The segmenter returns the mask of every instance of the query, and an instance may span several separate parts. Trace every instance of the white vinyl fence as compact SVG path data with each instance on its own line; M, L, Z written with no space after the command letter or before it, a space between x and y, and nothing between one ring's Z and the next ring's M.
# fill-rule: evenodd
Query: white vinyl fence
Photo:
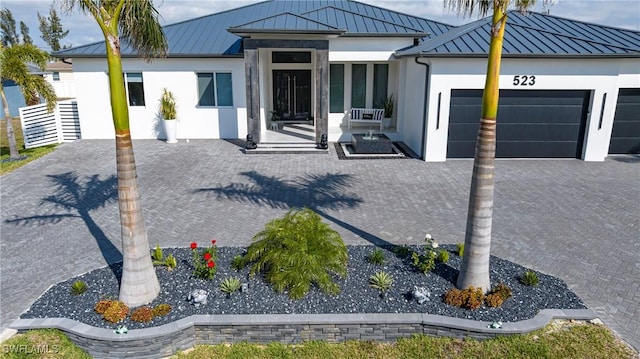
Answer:
M46 104L41 104L19 108L21 122L25 146L25 148L31 148L58 143L74 141L81 138L77 104L77 100L67 100L58 102L56 107L51 113L47 113Z

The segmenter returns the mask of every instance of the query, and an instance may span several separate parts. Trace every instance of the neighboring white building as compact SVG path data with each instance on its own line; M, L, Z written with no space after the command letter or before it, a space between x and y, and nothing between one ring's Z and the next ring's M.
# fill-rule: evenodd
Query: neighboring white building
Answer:
M324 133L330 141L349 141L352 133L380 128L366 124L347 128L351 108L377 108L393 94L395 112L384 134L404 143L426 161L442 161L454 157L472 157L478 123L481 91L484 85L488 40L486 19L456 27L352 1L267 1L163 27L169 43L168 57L147 63L125 48L123 52L123 69L128 93L132 136L141 140L165 137L157 109L163 87L172 90L178 103L178 138L242 138L251 133L258 142L270 137L274 113L278 121L313 124L310 142L318 142ZM500 82L501 97L499 117L497 157L570 157L600 162L610 153L640 153L640 32L597 25L535 13L524 15L511 11L507 25ZM83 139L114 138L109 100L104 42L59 51L55 56L72 59Z
M62 100L76 97L76 90L72 65L67 59L54 62L48 64L45 71L44 76L47 81L52 84L58 98L58 99Z

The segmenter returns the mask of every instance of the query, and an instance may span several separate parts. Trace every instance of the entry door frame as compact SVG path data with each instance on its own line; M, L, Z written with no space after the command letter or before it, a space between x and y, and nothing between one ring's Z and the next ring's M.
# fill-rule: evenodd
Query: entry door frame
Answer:
M269 115L268 110L272 99L268 98L269 102L261 103L261 96L270 97L272 83L260 85L259 75L260 71L269 71L268 78L271 78L271 69L265 70L263 66L259 66L259 49L274 49L307 50L312 51L312 80L313 112L315 127L315 134L316 142L320 141L322 135L328 135L329 95L329 43L328 39L318 40L294 40L272 39L261 39L245 38L243 42L244 51L247 111L247 134L253 136L253 140L259 144L263 121L260 117ZM260 59L267 63L271 63L271 59ZM265 51L270 55L271 51ZM261 110L261 104L265 106ZM270 86L265 89L265 85Z
M270 61L271 60L273 52L282 51L290 51L311 52L311 63L275 63L269 62L269 87L267 92L268 94L267 112L269 115L274 108L275 93L274 92L275 71L309 71L310 79L310 92L309 117L315 118L316 106L315 102L316 96L316 78L314 69L315 67L315 62L314 49L272 49L268 52Z

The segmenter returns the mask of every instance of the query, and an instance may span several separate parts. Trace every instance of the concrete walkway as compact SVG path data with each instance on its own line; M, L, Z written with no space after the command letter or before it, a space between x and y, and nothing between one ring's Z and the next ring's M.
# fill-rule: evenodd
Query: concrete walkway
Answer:
M246 246L267 221L279 216L292 207L309 206L320 212L348 244L391 243L419 244L429 232L441 243L463 242L472 160L451 160L445 163L426 163L415 159L339 161L334 150L328 155L244 155L238 146L223 140L193 140L172 145L150 140L134 142L145 217L151 246L187 246L193 241L204 243L215 238L220 246ZM497 171L492 254L561 278L613 329L635 348L640 348L640 217L640 157L628 156L607 159L604 163L592 163L575 160L498 160ZM120 228L116 198L115 153L113 141L85 141L61 145L55 152L0 178L2 208L0 254L0 329L6 328L48 288L61 281L121 259Z

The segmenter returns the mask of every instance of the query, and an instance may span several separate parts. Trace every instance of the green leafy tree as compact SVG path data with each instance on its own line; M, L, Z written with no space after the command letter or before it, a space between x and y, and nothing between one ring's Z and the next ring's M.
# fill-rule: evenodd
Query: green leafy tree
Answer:
M20 29L24 44L33 44L32 38L30 37L29 33L30 31L28 26L22 21L20 21Z
M346 273L346 267L348 258L347 249L338 232L332 230L328 224L324 223L319 215L310 209L306 208L301 210L290 210L281 218L274 219L266 224L265 229L254 236L254 241L248 248L244 258L245 262L253 262L250 273L254 275L264 271L266 280L271 283L276 291L281 292L288 289L290 298L297 299L302 298L314 283L323 291L330 294L337 294L341 288L332 280L332 273L344 277Z
M116 137L115 141L118 184L118 195L121 225L123 257L123 270L119 298L128 305L134 307L151 302L159 294L160 287L150 256L149 245L142 212L135 160L130 129L128 108L121 59L121 39L137 51L140 56L147 58L165 56L168 46L163 32L158 20L158 13L150 0L63 0L63 6L69 11L79 8L83 13L92 15L104 35L106 48L110 90L110 100Z
M463 260L457 281L457 287L461 289L472 287L480 288L486 293L490 288L489 266L494 192L496 132L496 125L499 95L499 79L503 41L509 7L513 6L523 12L535 6L536 0L445 0L445 5L462 15L467 16L491 14L490 46L488 56L487 71L482 102L482 111L474 161L467 219Z
M1 42L3 46L11 46L15 45L19 43L19 39L16 30L16 24L12 14L10 10L4 7L0 12L0 24L1 38Z
M40 15L40 13L37 14L39 21L39 29L41 33L41 37L50 47L53 52L61 50L60 40L68 35L69 31L64 31L62 26L61 21L53 5L50 9L49 16L47 17Z
M45 98L47 104L47 108L50 113L56 106L56 96L55 91L51 85L42 76L31 74L26 63L32 63L37 65L41 70L45 69L50 54L30 44L16 44L12 46L6 47L0 44L0 74L2 74L2 79L8 79L13 81L19 86L26 100L30 99L34 93ZM4 109L4 114L9 142L10 156L11 159L19 159L19 153L17 147L9 109L9 105L2 85L0 82L0 93Z

